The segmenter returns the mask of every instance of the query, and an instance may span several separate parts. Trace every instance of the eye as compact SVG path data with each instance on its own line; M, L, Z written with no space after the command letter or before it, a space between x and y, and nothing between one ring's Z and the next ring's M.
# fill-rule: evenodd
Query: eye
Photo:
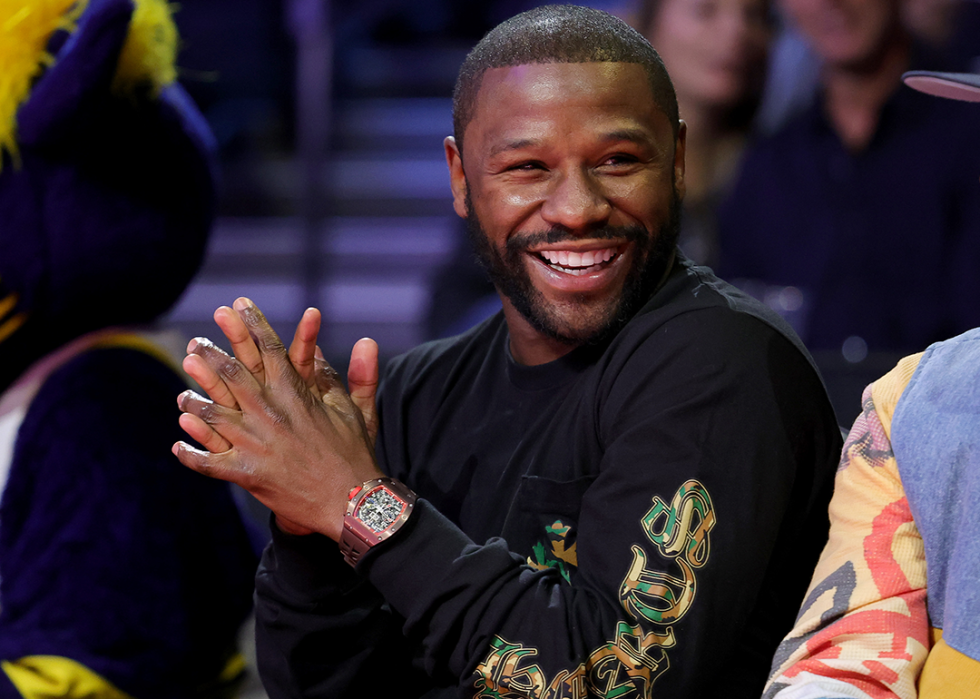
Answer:
M542 170L546 169L543 163L539 161L526 161L517 163L506 168L509 171L513 171L517 172L528 171Z
M606 169L625 169L634 165L638 162L638 158L634 155L623 153L618 153L609 156L599 164L599 167Z

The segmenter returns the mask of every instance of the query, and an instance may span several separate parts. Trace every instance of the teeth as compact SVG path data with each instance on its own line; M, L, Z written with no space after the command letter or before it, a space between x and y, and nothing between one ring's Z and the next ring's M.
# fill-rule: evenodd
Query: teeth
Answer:
M607 249L578 252L563 250L546 250L539 252L540 256L554 266L561 267L563 271L571 273L582 274L590 267L607 262L616 255L616 248L607 248Z

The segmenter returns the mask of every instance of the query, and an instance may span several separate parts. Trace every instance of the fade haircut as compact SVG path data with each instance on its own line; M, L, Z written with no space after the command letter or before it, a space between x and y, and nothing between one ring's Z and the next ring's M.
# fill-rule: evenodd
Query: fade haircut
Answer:
M468 54L461 67L453 95L453 123L456 142L461 154L464 132L473 116L484 73L489 69L530 64L610 62L633 63L643 67L649 80L655 104L670 119L675 139L678 131L678 107L674 89L661 57L643 36L620 19L599 10L575 5L546 5L517 15L494 28Z

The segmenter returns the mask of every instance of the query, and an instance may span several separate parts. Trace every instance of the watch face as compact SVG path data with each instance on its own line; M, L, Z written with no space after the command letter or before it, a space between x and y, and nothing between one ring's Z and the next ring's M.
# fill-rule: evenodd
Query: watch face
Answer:
M406 503L382 486L367 495L359 506L355 516L359 520L374 532L382 532L392 525L406 509Z

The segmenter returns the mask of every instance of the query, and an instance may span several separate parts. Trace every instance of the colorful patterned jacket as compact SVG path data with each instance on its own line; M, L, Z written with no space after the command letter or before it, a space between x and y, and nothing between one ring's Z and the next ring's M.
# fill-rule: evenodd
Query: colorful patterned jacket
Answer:
M846 441L830 508L831 532L795 627L779 647L765 695L766 699L964 697L980 697L980 512L975 505L980 498L980 329L976 329L902 360L891 372L865 390L862 412Z

